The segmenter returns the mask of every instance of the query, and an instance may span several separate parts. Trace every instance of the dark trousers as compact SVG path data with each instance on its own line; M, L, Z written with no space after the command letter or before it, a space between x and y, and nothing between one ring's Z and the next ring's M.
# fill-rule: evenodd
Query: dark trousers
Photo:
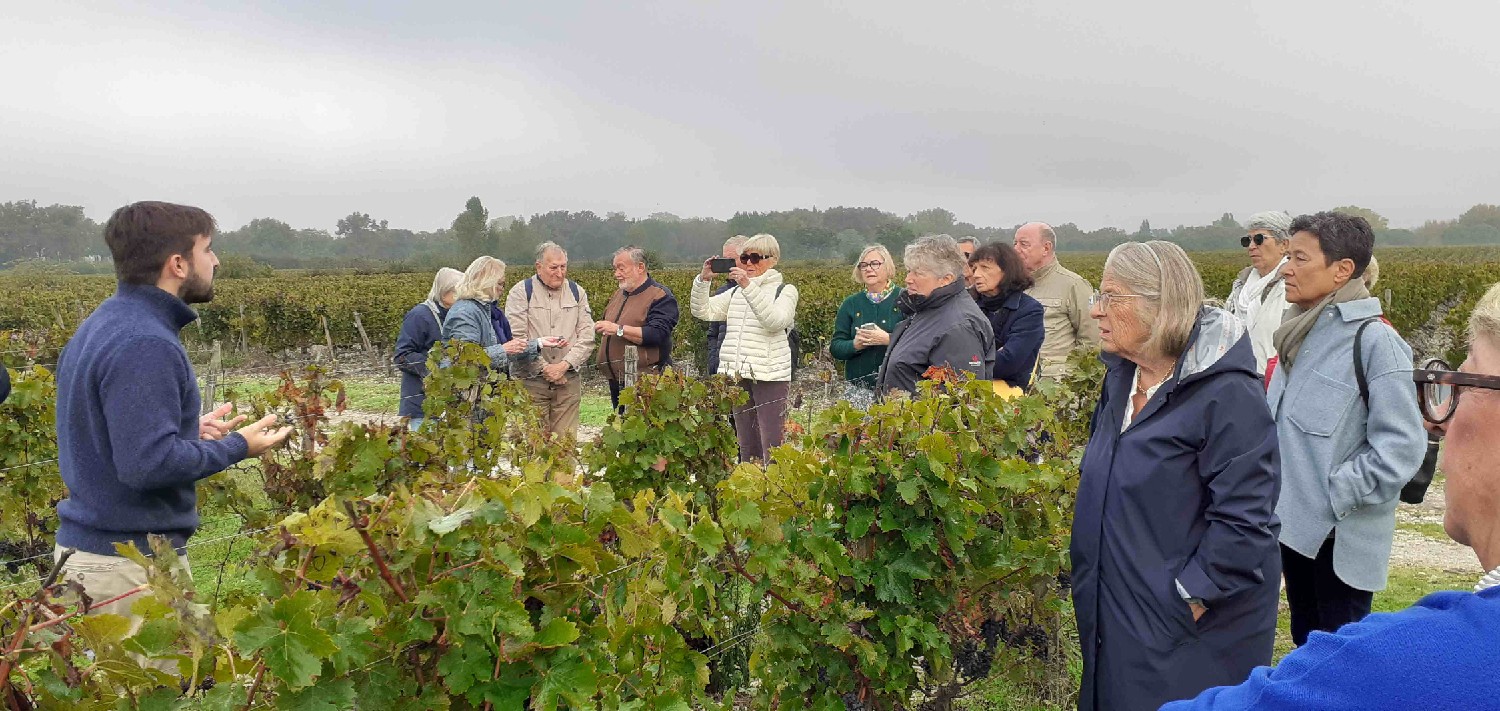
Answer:
M740 450L739 460L746 463L756 458L763 462L769 461L769 451L783 442L790 383L785 381L777 382L741 380L739 385L749 393L748 402L735 408L733 419Z
M1373 593L1352 588L1338 578L1334 571L1333 560L1334 539L1330 537L1324 542L1315 559L1310 559L1285 546L1281 547L1287 598L1290 610L1290 626L1294 643L1299 647L1304 645L1311 631L1335 632L1343 625L1361 620L1370 614Z

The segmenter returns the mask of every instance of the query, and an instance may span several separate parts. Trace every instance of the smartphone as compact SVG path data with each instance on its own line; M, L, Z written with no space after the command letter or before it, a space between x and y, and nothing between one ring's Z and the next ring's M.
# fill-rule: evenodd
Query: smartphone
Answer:
M736 263L735 259L729 258L714 258L710 260L710 269L712 273L725 274L729 273Z
M872 322L868 322L858 326L858 330L863 330L874 329L878 325Z

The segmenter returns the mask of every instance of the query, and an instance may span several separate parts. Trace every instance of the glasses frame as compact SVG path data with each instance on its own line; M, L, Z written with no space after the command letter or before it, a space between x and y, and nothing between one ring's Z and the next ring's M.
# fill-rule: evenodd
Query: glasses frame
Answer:
M750 253L741 253L739 256L739 262L742 264L758 264L762 261L770 258L767 256L752 252Z
M862 271L868 268L879 268L884 266L883 260L873 260L869 261L857 262L856 268Z
M1248 248L1252 241L1258 246L1262 245L1267 241L1272 241L1276 238L1261 234L1247 235L1241 237L1240 242L1242 248Z
M1089 302L1090 308L1102 304L1101 309L1102 314L1109 312L1111 302L1117 300L1132 299L1154 298L1147 295L1133 294L1113 294L1101 292L1096 292L1090 295Z
M1427 363L1428 368L1413 370L1413 380L1418 386L1419 405L1424 418L1433 424L1444 424L1452 418L1458 409L1460 394L1465 387L1500 391L1500 375L1488 375L1462 372L1453 370L1445 361L1433 360ZM1435 404L1430 401L1429 386L1446 385L1452 387L1451 405L1447 407L1446 413L1439 418L1434 415Z

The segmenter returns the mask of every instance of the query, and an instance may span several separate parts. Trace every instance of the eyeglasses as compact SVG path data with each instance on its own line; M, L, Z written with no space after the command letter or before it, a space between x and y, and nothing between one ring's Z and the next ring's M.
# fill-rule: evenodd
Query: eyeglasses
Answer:
M1262 234L1256 234L1243 236L1240 241L1242 248L1247 248L1252 242L1258 246L1262 245L1265 241L1275 239Z
M742 253L739 257L739 261L743 264L758 264L762 261L768 258L756 253Z
M870 260L872 261L860 262L855 266L860 270L864 270L870 268L878 268L883 266L884 262L881 260Z
M1488 390L1500 390L1500 376L1469 373L1454 371L1446 362L1435 359L1426 363L1426 368L1413 371L1413 379L1418 385L1419 402L1424 418L1434 424L1444 424L1456 413L1459 396L1463 387L1475 387Z
M1101 304L1101 311L1107 313L1112 302L1116 301L1140 298L1155 298L1146 295L1130 294L1095 293L1090 296L1089 303L1090 308Z

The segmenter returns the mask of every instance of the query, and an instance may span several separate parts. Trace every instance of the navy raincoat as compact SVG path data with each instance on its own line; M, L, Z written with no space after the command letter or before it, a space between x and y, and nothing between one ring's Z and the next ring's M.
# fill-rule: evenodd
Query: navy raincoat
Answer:
M1193 697L1209 687L1242 683L1254 667L1271 663L1279 596L1280 556L1277 539L1280 525L1274 513L1281 482L1275 425L1265 401L1251 344L1240 321L1224 310L1205 308L1175 369L1126 430L1120 432L1136 369L1131 362L1105 354L1108 370L1082 465L1071 544L1073 598L1084 661L1079 709L1119 711L1157 709L1165 702ZM1208 611L1195 623L1187 598L1201 599Z

